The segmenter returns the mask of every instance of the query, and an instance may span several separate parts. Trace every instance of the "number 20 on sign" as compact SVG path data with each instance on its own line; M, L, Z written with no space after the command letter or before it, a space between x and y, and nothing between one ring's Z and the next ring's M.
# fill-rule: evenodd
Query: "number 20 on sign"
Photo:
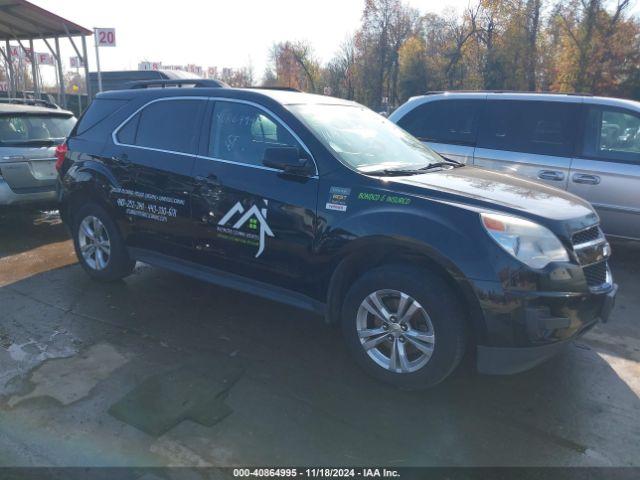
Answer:
M116 45L115 32L115 28L95 28L95 34L97 45L101 47L105 46L110 47L115 47Z

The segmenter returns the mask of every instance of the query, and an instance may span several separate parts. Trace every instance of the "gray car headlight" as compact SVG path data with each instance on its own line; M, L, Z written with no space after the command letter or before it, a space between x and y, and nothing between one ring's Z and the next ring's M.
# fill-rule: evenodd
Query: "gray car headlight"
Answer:
M535 269L543 268L553 261L569 261L568 252L557 237L546 227L522 218L508 215L489 213L481 213L482 224L490 236L506 251L518 260Z

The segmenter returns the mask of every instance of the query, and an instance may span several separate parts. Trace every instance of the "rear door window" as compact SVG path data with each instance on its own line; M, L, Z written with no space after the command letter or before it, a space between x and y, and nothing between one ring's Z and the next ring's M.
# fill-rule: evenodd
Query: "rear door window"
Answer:
M478 147L483 148L537 154L569 157L573 155L578 124L579 106L573 103L529 101L489 100L484 111L478 138Z
M441 100L426 103L418 106L398 121L398 125L420 140L438 143L447 143L474 146L476 141L479 111L483 100Z
M605 160L622 161L627 161L640 164L640 114L625 110L608 107L589 106L587 111L583 144L583 153L586 157Z
M120 143L172 152L187 153L195 153L197 144L201 118L207 101L200 99L180 99L178 100L164 100L151 103L119 129L117 133L117 138Z

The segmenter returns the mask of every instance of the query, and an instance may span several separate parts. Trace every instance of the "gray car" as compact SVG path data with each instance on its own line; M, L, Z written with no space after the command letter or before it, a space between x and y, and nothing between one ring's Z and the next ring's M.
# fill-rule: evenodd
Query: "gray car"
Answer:
M76 120L72 113L55 107L45 107L4 103L0 103L0 208L11 206L54 207L56 202L56 185L57 173L55 169L55 149L67 136L75 124Z
M607 235L640 240L640 103L635 101L582 95L484 92L439 92L413 98L393 112L390 119L446 157L487 168L528 177L571 192L590 201L599 213L604 231Z

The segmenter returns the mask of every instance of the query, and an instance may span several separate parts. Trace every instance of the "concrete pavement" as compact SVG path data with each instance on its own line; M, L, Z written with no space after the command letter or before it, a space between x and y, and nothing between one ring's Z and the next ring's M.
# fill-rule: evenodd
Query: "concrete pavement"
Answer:
M56 215L0 215L0 466L330 465L447 466L601 466L640 466L640 294L640 245L614 244L613 271L621 291L610 323L601 325L570 347L566 353L527 373L506 377L478 376L465 367L438 388L418 393L401 392L365 377L348 356L337 329L304 312L140 264L130 279L105 286L90 281L75 261L72 246Z

